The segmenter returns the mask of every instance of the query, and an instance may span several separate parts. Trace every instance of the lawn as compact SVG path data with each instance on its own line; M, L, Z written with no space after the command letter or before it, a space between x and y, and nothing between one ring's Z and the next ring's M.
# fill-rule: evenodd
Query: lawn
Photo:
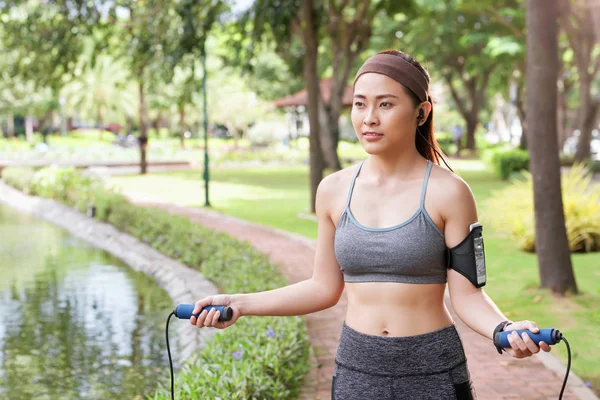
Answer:
M542 327L554 327L560 329L568 339L573 353L573 370L585 381L590 381L596 389L600 388L600 259L600 253L588 254L574 254L572 258L580 295L563 298L554 297L548 291L537 289L539 280L536 255L520 251L512 241L487 229L486 234L486 258L488 266L488 281L486 291L510 319L516 320L527 319L535 321ZM303 217L308 211L309 196L308 189L308 171L306 166L287 166L283 167L222 168L211 170L210 200L215 210L250 221L259 223L315 239L317 228L315 221ZM199 206L204 205L203 174L199 169L137 176L112 177L109 183L122 187L125 192L142 192L180 205ZM487 209L485 200L493 196L493 191L504 187L506 183L498 179L478 160L453 160L449 163L470 185L478 202L480 219L485 226ZM553 353L566 363L566 348L563 343L554 347Z

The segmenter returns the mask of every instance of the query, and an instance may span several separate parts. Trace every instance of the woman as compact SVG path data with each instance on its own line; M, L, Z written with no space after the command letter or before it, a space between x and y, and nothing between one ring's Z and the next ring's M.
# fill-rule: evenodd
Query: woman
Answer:
M491 340L496 331L526 329L537 332L537 325L531 321L509 322L481 288L481 284L461 271L460 260L454 261L453 251L471 237L470 225L478 221L476 205L470 188L460 177L438 165L440 158L433 132L433 108L429 90L429 75L417 61L400 51L388 50L369 58L358 72L354 84L353 125L360 142L370 156L363 162L328 176L320 183L317 193L318 238L313 278L290 286L259 293L211 296L197 302L194 313L209 305L229 305L234 311L233 320L218 323L219 313L214 310L204 312L190 320L195 326L225 328L244 315L281 316L302 315L326 309L337 303L345 286L347 292L348 306L336 357L332 393L333 399L473 399L474 395L461 340L443 300L447 282L452 305L458 316L472 329ZM512 348L504 350L516 358L528 357L540 350L550 351L550 346L543 342L538 346L527 336L514 333L508 336Z

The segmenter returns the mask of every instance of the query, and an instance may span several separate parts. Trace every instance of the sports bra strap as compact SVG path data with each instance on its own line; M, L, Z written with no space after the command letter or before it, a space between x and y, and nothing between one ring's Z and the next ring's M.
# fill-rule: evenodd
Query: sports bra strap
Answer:
M346 208L349 208L351 198L355 184L356 179L363 165L366 160L363 160L359 165L357 168L355 173L352 179L348 195L346 204Z
M428 164L426 172L424 179L421 195L420 207L423 211L424 209L425 198L428 181L430 174L432 166L432 162L428 160Z

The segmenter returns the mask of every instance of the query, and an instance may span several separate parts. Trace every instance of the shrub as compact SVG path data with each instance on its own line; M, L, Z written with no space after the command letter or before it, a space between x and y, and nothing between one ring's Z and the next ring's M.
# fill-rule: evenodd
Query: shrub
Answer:
M510 177L512 173L518 172L522 170L529 170L529 155L527 151L519 149L513 149L499 148L501 149L492 150L489 159L495 172L501 179L506 180Z
M29 194L29 186L32 179L35 173L35 168L25 167L18 168L12 167L7 167L2 170L2 177L7 184L16 188L22 191L27 194Z
M267 145L281 141L289 135L288 128L284 122L275 120L267 120L265 121L260 121L248 129L247 136L252 145Z
M435 132L435 138L444 154L449 155L455 152L456 148L453 137L450 133L442 132Z
M89 202L96 207L96 218L105 221L145 242L170 257L201 271L203 275L215 283L223 293L244 293L268 290L283 286L288 283L268 258L249 245L225 234L202 227L181 216L175 216L161 210L136 206L128 202L126 198L114 190L104 188L97 179L72 169L46 168L34 176L29 170L21 168L6 168L11 181L36 190L38 194L75 205ZM234 326L220 332L178 373L176 397L192 399L218 398L225 399L295 399L302 385L304 376L309 369L308 356L309 344L303 317L252 317L240 319ZM159 400L170 398L166 380L160 386L153 398Z
M575 252L583 252L600 251L600 187L590 183L591 178L588 171L581 165L576 164L562 176L562 191L567 235L570 251ZM515 239L522 250L535 251L535 232L532 181L532 175L528 172L524 172L526 179L522 181L517 180L504 190L495 193L491 200L487 204L490 221L496 229L505 232Z

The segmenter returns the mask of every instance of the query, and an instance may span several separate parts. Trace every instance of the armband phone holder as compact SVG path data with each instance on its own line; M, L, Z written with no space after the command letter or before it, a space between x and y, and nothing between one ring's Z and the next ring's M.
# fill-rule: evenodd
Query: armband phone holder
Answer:
M464 240L456 246L448 250L449 258L448 263L448 267L458 272L467 278L475 287L479 288L485 286L486 282L486 270L484 248L483 238L482 234L483 228L479 221L468 226L470 231Z

